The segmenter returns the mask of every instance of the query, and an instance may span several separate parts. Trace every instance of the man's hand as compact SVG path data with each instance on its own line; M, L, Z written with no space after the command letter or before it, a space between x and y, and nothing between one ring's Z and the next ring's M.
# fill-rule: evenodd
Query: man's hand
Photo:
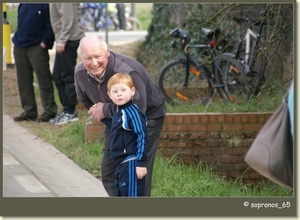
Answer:
M147 175L147 168L145 167L136 167L136 172L138 180L139 179L141 179Z
M104 103L100 102L96 104L95 104L89 109L88 113L91 115L96 119L100 121L101 120L106 117L105 116L102 111Z
M57 43L56 46L56 52L59 53L63 53L65 50L65 45L63 44Z
M43 49L46 49L46 44L43 42L41 42L40 45Z

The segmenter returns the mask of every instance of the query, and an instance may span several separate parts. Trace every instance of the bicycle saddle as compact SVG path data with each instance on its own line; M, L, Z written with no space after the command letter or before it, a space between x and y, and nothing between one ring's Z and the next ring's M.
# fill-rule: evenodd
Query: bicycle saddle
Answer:
M202 30L205 35L208 39L212 40L213 37L215 36L215 37L219 35L220 33L220 29L217 28L213 30L206 28L202 28Z

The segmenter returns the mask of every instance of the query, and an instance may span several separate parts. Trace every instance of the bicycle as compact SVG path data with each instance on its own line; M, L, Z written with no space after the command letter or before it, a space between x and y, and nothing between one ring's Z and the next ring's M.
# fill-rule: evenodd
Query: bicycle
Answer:
M234 54L226 53L220 54L216 49L218 45L215 39L219 34L221 30L217 29L211 30L203 27L202 30L208 40L208 43L202 44L189 44L191 40L189 32L180 28L176 28L170 32L170 36L173 37L170 47L175 48L179 40L180 49L184 52L185 56L172 61L165 65L160 72L158 82L159 87L163 93L167 102L172 105L189 104L205 104L209 105L216 93L227 102L238 103L236 104L246 103L248 100L250 95L248 90L245 72L242 66L237 60L233 58ZM205 54L209 54L208 57L210 65L204 64L205 58L198 61L189 53L188 49L203 49Z
M126 30L132 31L133 30L142 30L142 24L138 18L131 16L130 16L128 12L125 13L126 21ZM109 15L108 17L113 21L116 31L119 27L119 20L117 16L116 12L109 12L108 15Z
M248 18L237 17L233 17L233 20L239 24L243 22L247 24L246 32L244 38L239 38L238 42L234 57L241 62L243 66L247 76L248 85L252 95L257 96L263 83L265 79L264 73L266 69L267 65L267 58L264 52L264 46L262 38L262 33L263 29L266 24L265 20L267 16L266 12L261 12L261 16L262 16L264 20L255 21ZM259 27L259 31L255 32L253 29L254 25Z

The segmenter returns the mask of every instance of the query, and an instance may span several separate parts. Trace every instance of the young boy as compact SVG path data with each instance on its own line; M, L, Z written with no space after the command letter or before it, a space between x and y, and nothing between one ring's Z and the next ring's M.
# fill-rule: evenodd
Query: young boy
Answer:
M110 144L111 142L110 151L112 160L118 165L115 173L117 196L127 196L131 197L140 196L145 196L145 177L147 173L146 163L147 155L147 145L148 141L147 136L147 118L132 101L135 92L135 88L131 77L127 74L121 73L117 73L110 78L107 85L108 96L116 105L116 111L111 120L106 118L101 121L111 129Z

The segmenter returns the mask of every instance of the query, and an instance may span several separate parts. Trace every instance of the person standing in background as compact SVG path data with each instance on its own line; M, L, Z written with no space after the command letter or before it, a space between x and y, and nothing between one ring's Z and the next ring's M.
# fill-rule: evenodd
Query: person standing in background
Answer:
M50 21L49 8L49 4L26 4L20 3L18 9L18 18L17 29L11 40L14 44L13 52L15 61L19 94L22 108L24 112L13 119L17 122L22 121L32 121L47 122L56 116L57 110L57 105L54 99L54 90L49 62L50 58L48 49L52 49L54 42L54 36ZM35 72L38 82L41 100L44 111L38 118L38 112L34 90L33 81L34 77L33 72Z
M65 124L65 123L77 121L78 117L75 108L78 103L77 97L74 84L74 72L77 60L77 50L79 45L80 39L84 37L85 35L84 31L80 23L81 9L80 3L50 3L50 19L55 36L56 46L56 53L53 70L53 80L57 88L60 100L63 107L63 111L49 122L55 125Z
M125 8L125 3L116 3L116 7L118 11L118 15L119 25L120 30L121 30L125 31L126 29L126 23Z

